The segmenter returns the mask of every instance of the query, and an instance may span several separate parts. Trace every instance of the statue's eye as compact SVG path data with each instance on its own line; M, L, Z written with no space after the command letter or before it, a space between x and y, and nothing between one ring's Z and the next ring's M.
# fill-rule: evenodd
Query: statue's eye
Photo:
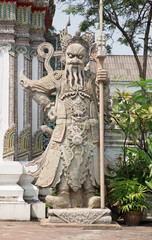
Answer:
M69 53L68 56L71 58L73 58L73 55Z
M83 58L83 55L78 55L78 58L81 59Z

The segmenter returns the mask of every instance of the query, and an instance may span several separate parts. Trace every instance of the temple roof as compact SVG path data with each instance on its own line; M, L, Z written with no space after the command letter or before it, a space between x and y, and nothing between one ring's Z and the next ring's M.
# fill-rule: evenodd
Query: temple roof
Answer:
M49 7L50 2L53 2L54 4L54 0L0 0L2 2L10 2L25 3L30 3L35 5L33 6L45 7Z
M136 81L138 80L139 72L137 64L133 55L108 55L104 61L104 67L108 72L108 76L110 80L110 81L119 82L125 82ZM152 79L152 57L150 56L148 57L147 66L147 74L146 79ZM92 61L91 62L90 67L93 72L96 72L96 63ZM139 59L142 64L143 61L143 57L139 55Z
M40 13L45 14L45 20L42 22L45 22L45 27L46 31L52 26L52 22L54 15L55 11L55 7L54 0L0 0L0 12L1 10L0 22L13 21L15 20L16 22L15 9L16 11L16 15L19 15L17 20L20 20L20 23L26 21L21 21L21 20L24 14L24 20L28 16L30 19L29 12L25 14L25 9L27 6L27 12L28 10L32 13L30 14L35 13L40 15ZM37 21L41 22L40 21L40 16L35 16L35 19L32 21L35 21L35 26ZM28 22L25 24L29 24L29 20L28 18ZM23 10L24 8L24 12Z
M7 2L11 2L24 3L28 3L38 7L49 7L49 3L51 2L55 3L54 2L53 0L0 0L1 2L5 2L3 1Z

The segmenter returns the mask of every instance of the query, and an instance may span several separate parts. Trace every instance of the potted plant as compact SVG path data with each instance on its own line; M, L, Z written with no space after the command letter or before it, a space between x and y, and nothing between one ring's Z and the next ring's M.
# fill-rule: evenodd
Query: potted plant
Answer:
M147 193L148 190L146 186L144 186L136 181L137 180L130 180L126 179L121 181L115 182L109 185L110 191L110 195L109 195L115 204L117 203L120 207L121 210L124 215L124 218L126 225L139 225L142 215L143 211L147 209L149 207L146 201Z

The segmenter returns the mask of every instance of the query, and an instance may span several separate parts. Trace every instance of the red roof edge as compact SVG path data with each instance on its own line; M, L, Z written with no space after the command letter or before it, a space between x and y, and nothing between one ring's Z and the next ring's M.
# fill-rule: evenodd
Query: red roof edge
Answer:
M16 2L18 0L5 0L5 2ZM4 2L4 0L0 0L0 2Z
M33 3L29 2L18 2L18 0L17 1L17 6L28 6L26 7L31 6L33 6Z

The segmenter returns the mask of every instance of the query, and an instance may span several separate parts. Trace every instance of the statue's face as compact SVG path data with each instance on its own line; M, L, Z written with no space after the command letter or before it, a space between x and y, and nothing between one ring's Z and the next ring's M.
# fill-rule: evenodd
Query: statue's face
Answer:
M72 66L75 67L79 66L84 67L86 59L86 52L85 48L81 45L77 43L75 43L68 46L66 53L66 64L70 65L74 65Z
M84 86L85 78L84 72L84 68L86 63L86 50L82 45L77 43L73 43L67 47L66 54L66 76L68 81L71 86L72 87L76 85L78 85L82 87Z

